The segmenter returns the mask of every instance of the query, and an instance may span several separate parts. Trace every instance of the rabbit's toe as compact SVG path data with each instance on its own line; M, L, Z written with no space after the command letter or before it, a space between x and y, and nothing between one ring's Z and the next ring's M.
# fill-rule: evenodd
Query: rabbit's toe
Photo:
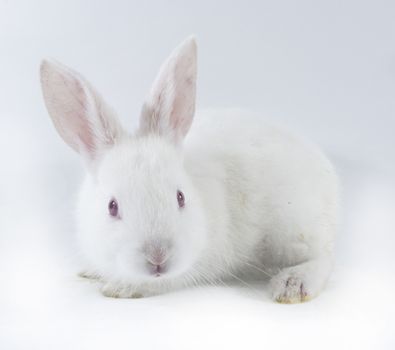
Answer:
M272 278L271 282L272 298L276 301L280 303L284 303L288 304L304 302L310 300L312 296L307 285L303 278L299 276L293 276L286 273L280 273Z

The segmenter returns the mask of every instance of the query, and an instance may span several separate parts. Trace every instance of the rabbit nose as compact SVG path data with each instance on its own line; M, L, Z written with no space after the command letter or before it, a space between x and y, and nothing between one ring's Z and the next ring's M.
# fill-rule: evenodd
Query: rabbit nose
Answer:
M167 257L163 255L159 255L161 256L151 256L146 258L147 260L148 269L151 274L153 274L158 277L162 274L166 272L167 268Z
M166 262L167 258L166 253L162 250L156 250L150 254L146 257L147 261L152 265L157 266L163 265Z
M168 251L169 250L162 246L157 246L147 245L144 251L148 269L153 275L159 276L167 270L167 261L169 257Z

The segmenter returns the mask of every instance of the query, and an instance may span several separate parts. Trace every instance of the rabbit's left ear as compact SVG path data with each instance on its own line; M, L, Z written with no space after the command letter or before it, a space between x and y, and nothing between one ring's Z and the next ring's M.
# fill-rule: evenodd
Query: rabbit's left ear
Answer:
M143 107L140 122L140 132L143 134L157 134L165 137L177 144L183 140L190 128L193 118L195 109L196 89L197 61L197 46L194 38L189 38L175 49L162 66L149 94L148 98Z
M120 138L124 135L121 125L101 98L84 78L76 72L61 64L44 60L41 65L41 82L44 99L50 116L59 134L68 145L83 156L89 164L95 161L104 150L110 147Z

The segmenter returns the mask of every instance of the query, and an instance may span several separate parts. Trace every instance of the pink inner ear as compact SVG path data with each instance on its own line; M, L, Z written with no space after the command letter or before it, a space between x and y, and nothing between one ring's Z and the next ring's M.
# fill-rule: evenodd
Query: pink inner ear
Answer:
M191 126L193 120L193 116L195 108L195 87L193 79L189 76L185 77L187 78L181 79L176 82L176 87L175 92L176 96L174 96L173 107L170 113L170 121L171 127L175 130L178 137L185 137L189 130ZM181 74L186 72L182 72Z
M94 137L91 123L89 119L90 108L88 101L88 97L84 89L78 81L76 81L75 94L76 103L80 104L79 105L72 119L75 122L74 129L85 148L91 155L95 150L96 146L94 142Z
M46 61L43 61L41 68L41 80L44 98L48 111L57 130L60 135L64 140L68 144L76 151L82 154L89 162L98 157L98 152L114 144L115 140L123 135L123 131L115 116L96 92L78 73L60 64Z
M195 109L196 87L196 53L187 52L189 54L182 55L178 60L174 68L174 82L175 86L173 108L170 118L172 126L175 130L178 137L184 138L188 132L191 126Z
M56 110L55 116L59 116L53 118L55 125L64 138L77 152L81 152L81 146L91 157L95 150L94 136L91 123L89 119L90 108L91 108L85 89L77 79L61 76L61 80L59 82L59 87L60 93L53 96L52 103L53 106Z
M162 66L156 80L153 85L150 96L143 108L140 125L142 133L154 132L167 137L177 143L185 137L191 126L195 109L196 81L196 42L192 39L188 39L178 47Z

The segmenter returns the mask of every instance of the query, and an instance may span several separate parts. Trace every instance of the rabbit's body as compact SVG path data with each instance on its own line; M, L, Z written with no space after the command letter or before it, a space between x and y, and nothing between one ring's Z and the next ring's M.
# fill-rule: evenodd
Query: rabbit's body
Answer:
M194 125L185 141L185 157L187 170L203 198L208 217L214 226L209 230L212 236L220 236L219 245L229 247L222 260L237 269L248 267L242 264L248 258L251 262L262 263L267 267L279 268L296 264L318 257L323 253L331 254L337 218L337 179L332 165L317 148L284 130L267 124L256 115L249 115L248 112L227 110L197 114ZM213 188L220 193L214 195Z
M248 272L260 272L262 279L270 275L273 298L281 302L299 302L316 296L324 285L330 272L333 241L336 227L337 197L337 179L331 164L316 147L279 128L267 125L261 118L238 111L228 110L198 114L190 131L194 110L194 94L196 75L196 46L191 40L180 46L164 65L142 112L139 130L133 136L125 132L101 99L80 76L64 67L43 64L42 79L47 106L61 136L84 157L88 166L88 174L82 190L78 207L78 238L86 266L86 273L103 281L103 294L111 296L124 297L153 295L182 286L203 282L213 283Z
M208 251L202 261L209 276L228 277L227 271L237 274L246 270L266 272L270 275L274 275L282 269L316 259L320 260L320 268L330 269L330 261L322 263L321 258L330 260L337 222L337 206L338 198L337 177L331 164L317 148L295 136L289 132L267 124L256 115L249 115L248 112L227 110L197 114L194 125L185 141L185 158L191 177L202 195L209 223L210 247L216 247Z

